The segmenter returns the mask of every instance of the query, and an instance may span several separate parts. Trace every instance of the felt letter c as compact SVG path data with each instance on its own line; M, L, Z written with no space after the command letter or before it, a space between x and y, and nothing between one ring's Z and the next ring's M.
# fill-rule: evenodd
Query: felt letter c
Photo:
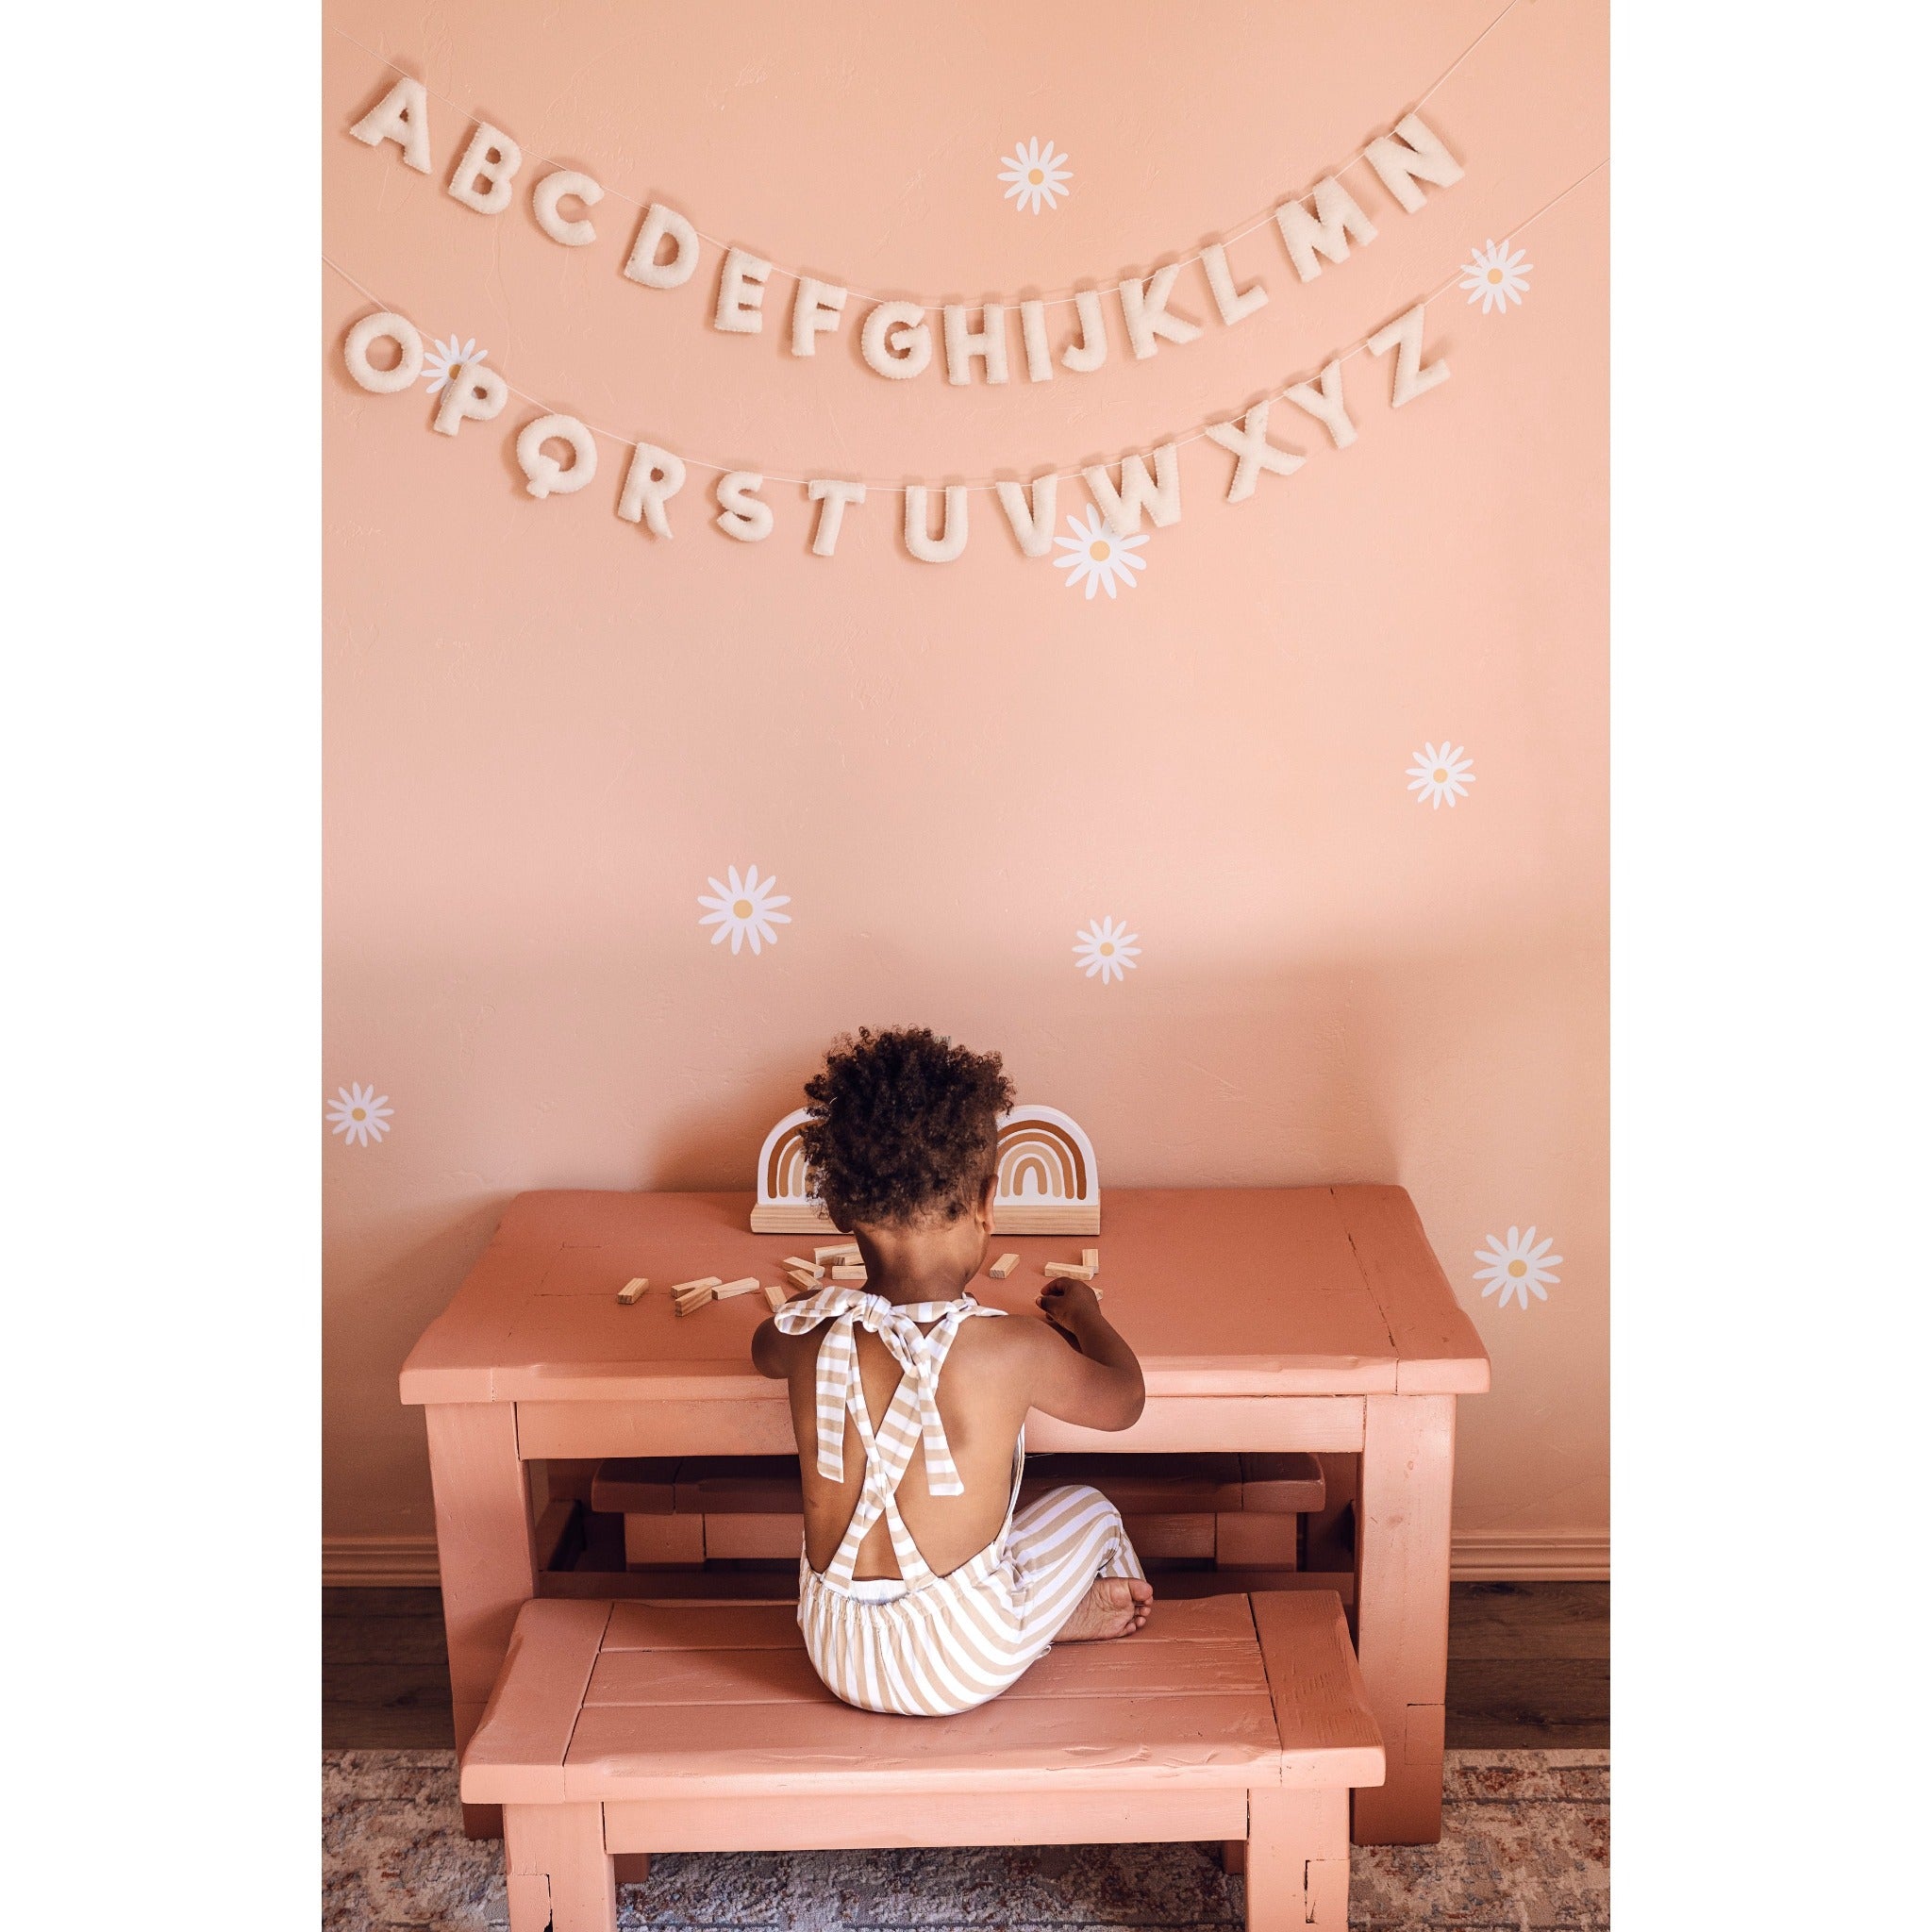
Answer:
M532 209L539 225L553 240L566 246L586 246L595 241L595 228L588 219L569 220L562 215L558 205L564 196L575 197L588 208L602 200L604 190L591 176L578 171L556 170L537 183L532 193Z

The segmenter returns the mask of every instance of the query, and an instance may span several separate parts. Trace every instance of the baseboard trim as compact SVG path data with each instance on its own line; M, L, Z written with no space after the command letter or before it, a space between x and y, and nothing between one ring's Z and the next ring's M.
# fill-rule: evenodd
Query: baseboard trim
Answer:
M325 1587L434 1587L440 1584L437 1546L434 1535L343 1536L323 1538L322 1580Z
M1609 1536L1607 1530L1550 1530L1524 1531L1472 1530L1452 1533L1451 1574L1454 1581L1608 1581L1610 1574Z
M1451 1575L1455 1581L1604 1581L1610 1577L1608 1532L1592 1530L1544 1530L1541 1531L1465 1531L1452 1537ZM323 1581L326 1587L434 1587L440 1580L434 1536L336 1536L323 1539Z

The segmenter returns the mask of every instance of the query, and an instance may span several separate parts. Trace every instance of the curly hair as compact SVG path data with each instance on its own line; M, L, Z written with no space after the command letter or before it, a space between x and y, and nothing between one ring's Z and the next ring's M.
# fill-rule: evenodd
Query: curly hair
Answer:
M1013 1104L1013 1090L997 1053L975 1054L922 1026L841 1036L827 1052L823 1069L805 1085L809 1116L800 1128L810 1184L841 1224L901 1224L932 1219L953 1221L968 1211L995 1161L996 1116Z

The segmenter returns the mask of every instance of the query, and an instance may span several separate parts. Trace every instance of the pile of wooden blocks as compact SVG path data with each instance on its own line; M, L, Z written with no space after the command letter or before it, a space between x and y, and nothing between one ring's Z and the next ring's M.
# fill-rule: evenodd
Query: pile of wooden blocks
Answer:
M726 1282L713 1274L675 1284L670 1290L676 1314L683 1316L713 1302L760 1291L774 1312L785 1304L785 1291L773 1285L761 1284L756 1275ZM642 1298L650 1285L648 1277L633 1277L618 1293L619 1304L631 1307Z

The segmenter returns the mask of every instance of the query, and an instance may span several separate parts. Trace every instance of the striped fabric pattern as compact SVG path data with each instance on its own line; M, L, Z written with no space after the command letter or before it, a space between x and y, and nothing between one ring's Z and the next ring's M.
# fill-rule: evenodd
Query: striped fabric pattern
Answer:
M937 1408L938 1374L963 1319L1004 1315L971 1299L894 1307L879 1296L835 1287L789 1305L774 1319L783 1332L797 1335L830 1321L816 1365L817 1464L822 1475L841 1480L844 1419L849 1413L866 1455L865 1483L840 1548L822 1575L801 1558L799 1621L814 1668L833 1694L862 1708L906 1715L946 1715L975 1707L1008 1688L1046 1652L1096 1577L1143 1574L1116 1508L1087 1485L1058 1488L1015 1513L1024 1457L1024 1431L1015 1445L1007 1519L993 1543L943 1578L930 1571L900 1516L895 1494L915 1450L923 1446L932 1492L957 1495L962 1491ZM883 1419L874 1426L858 1377L855 1331L860 1325L879 1335L904 1372ZM853 1574L859 1544L883 1515L903 1579L896 1585L856 1584Z

